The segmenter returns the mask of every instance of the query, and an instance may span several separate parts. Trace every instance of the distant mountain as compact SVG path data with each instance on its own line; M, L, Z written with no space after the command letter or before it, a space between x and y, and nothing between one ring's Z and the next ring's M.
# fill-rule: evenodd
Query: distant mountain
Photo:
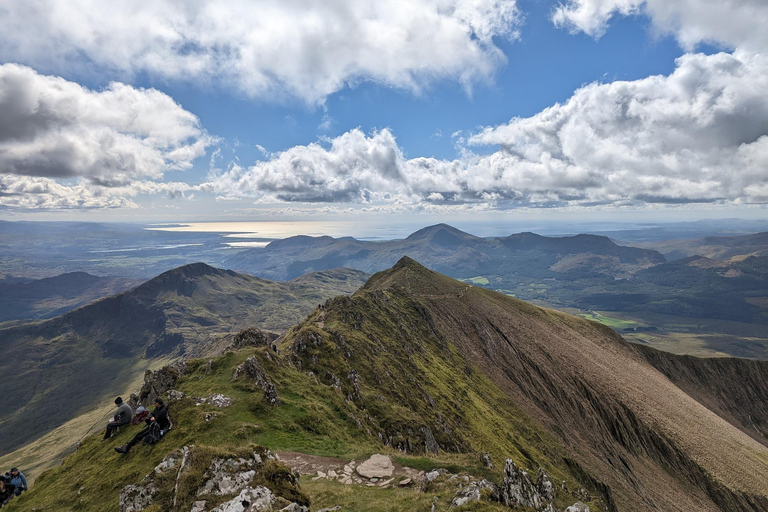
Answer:
M671 260L697 256L701 256L719 260L742 259L749 256L768 256L768 231L754 234L735 236L715 236L693 239L677 239L650 243L634 244L639 247L657 250Z
M390 267L403 256L411 257L440 272L452 277L488 287L520 298L558 307L574 307L586 310L623 311L730 320L753 323L768 323L768 258L754 257L729 263L729 268L716 268L701 261L667 262L664 256L655 250L618 245L606 237L586 234L564 237L547 237L531 233L521 233L499 238L479 238L444 224L440 224L419 230L403 240L368 242L349 238L313 237L301 236L273 242L263 248L244 251L227 259L225 266L270 279L290 279L305 272L340 266L375 272Z
M0 452L13 449L73 417L105 395L120 391L137 371L142 371L156 359L170 359L181 356L191 357L215 354L231 343L230 334L251 326L279 332L296 323L316 306L331 297L353 292L364 282L367 275L356 270L338 269L311 274L290 282L273 282L197 263L171 270L131 290L92 303L52 319L0 329L0 373L3 377L3 391L0 395Z
M138 285L141 281L121 278L99 277L82 272L72 272L53 277L35 280L16 279L12 280L0 280L0 321L40 319L54 317L100 298L121 292Z
M664 257L657 251L618 246L608 238L594 235L579 235L570 237L552 238L525 232L504 238L480 238L444 224L422 228L405 239L382 242L359 241L352 238L313 237L301 236L273 242L265 247L241 252L226 259L224 266L271 279L291 279L305 272L341 266L374 272L388 268L404 256L409 256L440 272L444 272L454 277L467 278L486 273L524 273L528 275L550 276L585 272L612 277L626 276L642 268L665 262Z

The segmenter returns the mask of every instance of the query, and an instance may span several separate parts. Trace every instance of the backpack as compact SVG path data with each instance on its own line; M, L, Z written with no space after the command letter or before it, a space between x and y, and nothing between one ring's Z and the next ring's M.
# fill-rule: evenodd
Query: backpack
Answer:
M149 411L145 407L141 406L136 410L135 416L133 418L132 422L135 426L139 424L146 420L149 415Z
M149 426L149 431L144 438L144 442L150 445L156 444L161 440L165 433L160 427L157 422L151 422Z

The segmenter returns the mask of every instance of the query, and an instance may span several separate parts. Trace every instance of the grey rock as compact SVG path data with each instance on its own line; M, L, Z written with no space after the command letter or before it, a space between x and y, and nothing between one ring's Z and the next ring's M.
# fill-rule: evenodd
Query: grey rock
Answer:
M242 490L237 497L220 505L210 512L272 512L276 499L272 492L267 488L262 486L258 486L254 488L249 487Z
M150 483L145 485L129 485L123 488L120 494L119 501L119 512L139 512L150 506L153 502L154 497L158 490L154 483Z
M276 386L267 378L266 374L261 367L257 358L253 356L248 358L245 362L237 367L233 374L233 380L243 375L245 375L254 380L257 385L262 389L265 399L269 405L276 406L280 404L279 398L276 390Z
M551 481L548 474L540 467L539 467L537 476L536 489L544 503L550 503L554 501L555 497L555 486Z
M181 391L175 390L168 390L167 394L169 401L178 401L184 398L186 396Z
M420 429L424 435L425 441L425 451L429 453L439 453L439 446L430 428L425 426Z
M222 394L214 394L209 397L208 402L213 406L221 408L228 407L232 404L232 399Z
M203 476L204 483L197 489L197 495L200 496L211 494L222 496L236 493L248 487L262 463L262 459L258 454L254 454L251 458L247 459L241 458L236 459L232 458L225 459L221 458L214 458L210 465L206 470Z
M357 473L362 476L369 479L376 478L391 477L395 468L389 456L379 454L375 454L359 465L356 469Z
M440 476L448 473L447 469L439 468L426 473L423 478L420 490L422 492L426 492L430 484Z
M249 346L270 346L272 341L276 339L279 335L265 331L264 331L256 327L251 327L237 333L234 337L231 347L235 349L238 349Z
M462 506L472 502L480 501L482 497L482 490L487 489L492 493L496 492L495 485L484 479L484 480L472 482L467 486L459 490L454 497L451 503L451 508Z
M499 495L501 502L510 507L529 507L541 512L547 512L554 510L552 504L555 494L555 490L550 478L540 467L538 472L536 485L533 484L527 471L521 469L510 459L506 459L504 477Z
M153 473L144 478L148 480L154 477L159 476L167 472L172 471L177 469L183 457L183 453L182 450L175 450L168 455L154 468Z
M207 502L204 500L200 501L195 501L190 512L205 512L205 507Z
M163 367L156 371L146 370L144 377L144 382L141 389L138 394L131 396L130 404L134 409L140 405L147 407L151 406L157 398L164 398L168 392L174 388L180 376L184 374L187 370L187 364L183 361L179 361L173 364Z
M216 413L207 413L205 416L204 421L207 423L209 423L218 417L218 414Z
M296 503L291 503L291 504L285 507L280 509L280 512L309 512L309 509L305 506L300 505Z
M335 507L328 508L324 508L317 511L318 512L334 512L339 510L343 507L339 506L335 506Z
M565 509L565 512L590 512L590 510L588 506L580 501Z
M487 468L492 469L494 468L494 465L490 456L488 453L483 453L480 458L482 462Z

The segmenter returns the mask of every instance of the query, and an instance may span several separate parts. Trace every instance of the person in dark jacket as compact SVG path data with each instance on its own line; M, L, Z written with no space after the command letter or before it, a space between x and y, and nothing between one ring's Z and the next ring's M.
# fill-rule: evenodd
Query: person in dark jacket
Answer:
M168 410L161 398L157 398L154 403L155 407L150 416L146 421L147 426L135 435L126 445L120 446L113 448L119 453L128 453L132 446L133 446L146 437L154 429L159 429L161 437L169 430L171 425L168 416Z
M122 397L117 397L114 401L118 408L112 419L108 422L103 440L110 438L116 428L130 424L133 416L133 412L129 404L123 402Z

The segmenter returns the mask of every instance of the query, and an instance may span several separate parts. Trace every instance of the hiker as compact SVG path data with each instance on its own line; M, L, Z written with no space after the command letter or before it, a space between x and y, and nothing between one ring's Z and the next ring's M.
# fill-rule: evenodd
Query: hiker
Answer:
M109 439L113 433L118 427L130 424L133 416L133 412L129 404L123 402L122 397L117 397L114 402L118 407L112 419L108 422L103 440Z
M26 479L23 473L21 473L18 469L14 467L2 477L4 494L5 497L9 498L13 496L19 496L23 491L27 491L28 488Z
M168 410L162 399L158 398L154 401L155 408L146 420L147 426L134 436L126 445L115 447L115 451L125 454L128 453L132 446L143 440L149 444L157 443L171 427L171 423L168 414Z

